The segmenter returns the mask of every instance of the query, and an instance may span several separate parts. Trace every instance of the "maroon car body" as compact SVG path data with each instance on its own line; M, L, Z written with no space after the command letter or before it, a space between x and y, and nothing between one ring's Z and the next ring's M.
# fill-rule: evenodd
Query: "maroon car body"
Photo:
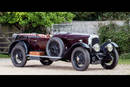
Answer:
M27 43L28 45L29 43L29 50L30 50L33 51L31 50L36 51L45 51L46 45L46 44L48 41L50 37L48 36L50 35L46 36L48 35L38 34L18 34L16 38L15 37L15 41L23 41Z
M15 41L23 41L29 44L29 50L32 51L45 51L46 47L46 45L49 39L51 38L50 35L38 34L18 34L16 38L15 37ZM66 48L69 48L74 44L81 41L82 39L82 43L83 42L87 44L88 44L88 41L89 35L81 34L83 35L79 34L74 33L76 34L66 33L63 34L59 33L60 34L56 34L52 37L57 37L61 38L64 43Z
M23 66L26 64L27 58L25 57L29 57L31 59L39 59L42 64L45 65L50 65L53 61L60 60L67 61L67 62L71 61L73 66L75 69L80 71L85 70L87 69L89 64L95 64L99 63L106 69L112 69L117 65L118 59L118 53L115 49L119 46L118 45L110 40L104 43L100 46L99 42L99 38L98 35L92 34L92 35L77 33L59 32L61 33L56 33L52 35L48 35L32 33L30 35L29 33L13 34L14 42L10 45L9 50L9 54L11 54L11 58L14 65L17 66ZM28 53L33 51L41 52L45 52L45 54L41 56L31 55ZM111 65L107 65L106 63L110 63L108 62L112 61L112 63ZM20 63L19 63L15 60L19 60L22 62ZM81 64L82 66L82 67L80 66ZM46 62L47 61L49 62Z
M88 41L89 35L83 34L85 35L73 33L67 33L65 34L58 34L54 35L54 37L58 37L62 39L65 44L66 47L70 48L74 43L79 42L82 40L82 42L86 43L87 45L88 43Z

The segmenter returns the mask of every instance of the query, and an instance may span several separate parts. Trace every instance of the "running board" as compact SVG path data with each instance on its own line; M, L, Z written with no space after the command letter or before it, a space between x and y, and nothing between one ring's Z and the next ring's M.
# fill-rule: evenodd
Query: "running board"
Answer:
M63 57L59 57L49 56L42 56L32 55L28 55L26 56L31 58L29 59L38 59L43 58L56 59L61 59Z

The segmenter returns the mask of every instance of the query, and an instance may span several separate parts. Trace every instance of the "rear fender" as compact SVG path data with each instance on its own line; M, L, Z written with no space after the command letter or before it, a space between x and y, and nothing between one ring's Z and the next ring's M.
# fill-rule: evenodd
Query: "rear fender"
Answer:
M8 55L9 54L10 54L13 48L13 46L14 48L16 44L19 43L23 46L24 46L26 54L27 54L29 50L28 47L27 43L24 43L26 42L19 40L21 41L18 40L16 41L14 41L9 47Z

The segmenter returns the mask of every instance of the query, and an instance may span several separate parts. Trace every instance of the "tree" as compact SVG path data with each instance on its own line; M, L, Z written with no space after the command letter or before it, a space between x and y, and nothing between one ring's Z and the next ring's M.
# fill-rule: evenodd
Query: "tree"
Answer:
M130 12L98 12L98 20L104 21L105 20L126 20L130 18Z
M74 18L74 20L87 21L96 20L97 18L97 13L95 12L71 12L76 15Z
M74 12L72 13L76 15L74 18L74 20L87 21L99 21L112 20L126 20L130 18L130 12Z
M36 29L40 29L42 26L42 29L47 29L47 27L51 27L53 25L51 24L56 24L64 22L71 22L74 16L75 15L70 12L0 12L0 23L5 24L13 25L17 27L19 30L23 32L29 29L31 29L35 31Z

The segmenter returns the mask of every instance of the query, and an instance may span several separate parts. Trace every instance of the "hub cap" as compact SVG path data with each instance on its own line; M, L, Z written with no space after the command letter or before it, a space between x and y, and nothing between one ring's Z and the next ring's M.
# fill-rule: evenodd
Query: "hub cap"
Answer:
M85 62L84 54L80 51L76 51L78 52L75 52L74 57L73 59L76 66L80 68L84 66Z
M112 65L112 64L114 60L114 54L112 53L110 53L108 57L108 62L104 63L107 65Z
M22 50L16 49L13 54L13 56L15 59L17 63L21 63L23 59L23 57L21 51Z
M50 43L49 48L50 57L51 56L58 56L58 55L60 52L60 48L58 43L54 41L55 42Z

